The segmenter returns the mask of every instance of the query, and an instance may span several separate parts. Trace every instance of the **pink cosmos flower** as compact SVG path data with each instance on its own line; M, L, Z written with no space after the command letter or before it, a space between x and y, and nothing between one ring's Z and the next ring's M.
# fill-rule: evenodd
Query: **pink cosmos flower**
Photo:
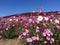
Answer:
M44 36L46 36L46 33L44 32L41 34Z
M39 41L39 37L36 37L37 41Z
M59 20L57 19L55 19L54 22L55 23L59 24Z
M50 29L44 29L44 32L49 33L51 32Z
M43 33L42 34L43 36L47 36L45 35L49 36L54 34L49 30L51 29L44 29Z
M50 37L46 36L46 40L49 41L50 41Z
M53 33L51 31L50 34L51 35L53 36Z
M20 41L20 40L22 36L23 35L19 35L18 40L19 43Z
M52 35L48 33L47 36L48 36Z
M22 34L23 36L27 36L29 32L29 30L25 29L25 30Z
M51 45L54 41L54 38L51 38L50 43Z
M20 22L21 16L16 17L18 18L18 22L19 20Z
M32 19L29 19L29 23L33 22L32 21Z
M33 41L32 38L27 38L27 42L32 42Z
M51 41L54 42L54 38L51 38Z
M36 29L36 32L40 32L40 30Z
M44 20L47 21L49 20L49 17L44 17Z
M55 26L57 27L55 28L60 29L60 26L58 25Z
M28 33L29 33L29 30L25 29L25 32Z
M36 36L34 36L33 35L32 40L36 40Z
M49 30L51 29L44 29L44 32L46 32L46 34L50 34L53 33Z
M10 25L8 25L6 29L9 29L10 27Z
M27 27L29 26L29 23L28 22L24 22L24 24L23 25Z
M50 45L51 44L54 42L50 41Z
M43 23L43 26L46 26L46 23Z
M25 32L23 32L23 36L26 36L28 34Z
M32 40L37 41L35 40L39 41L40 40L39 37L34 36L33 35Z
M36 25L36 29L39 29L38 25L37 27Z
M37 20L36 19L36 23L39 24L41 22Z

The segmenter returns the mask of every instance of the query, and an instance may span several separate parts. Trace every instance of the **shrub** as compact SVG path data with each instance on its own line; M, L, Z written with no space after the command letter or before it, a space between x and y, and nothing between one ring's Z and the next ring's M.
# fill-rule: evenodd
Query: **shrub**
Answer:
M14 33L16 33L16 31L15 27L11 27L9 30L5 30L2 35L4 39L5 38L9 38L10 39L18 37L18 35ZM17 33L18 33L18 32L17 31Z
M18 17L11 17L11 18L9 18L9 20L7 19L6 20L5 19L3 20L4 21L3 27L6 27L4 28L5 29L5 31L3 32L3 34L2 34L4 38L15 38L15 37L18 37L18 42L21 43L21 45L59 45L60 44L60 15L51 14L51 15L40 15L40 16L38 15L37 16L18 16ZM9 25L12 25L9 27ZM8 25L6 25L7 23ZM7 28L8 30L6 30ZM8 27L8 28L7 27Z

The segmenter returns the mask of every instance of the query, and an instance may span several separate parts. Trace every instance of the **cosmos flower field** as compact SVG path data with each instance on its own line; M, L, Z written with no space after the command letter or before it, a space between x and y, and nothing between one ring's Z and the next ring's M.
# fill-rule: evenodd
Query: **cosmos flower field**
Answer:
M29 17L28 15L30 14L26 15L20 16L22 15L17 16L13 16L6 18L4 18L0 19L1 20L0 23L0 39L10 39L17 38L19 44L20 43L22 45L59 45L60 43L60 15L52 14L54 13L47 15L48 14L43 15L39 13L40 14L33 15L32 13Z

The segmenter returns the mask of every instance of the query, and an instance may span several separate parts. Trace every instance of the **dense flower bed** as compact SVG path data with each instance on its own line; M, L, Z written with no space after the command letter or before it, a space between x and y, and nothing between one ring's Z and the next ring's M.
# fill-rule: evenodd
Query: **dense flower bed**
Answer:
M23 45L47 45L45 44L50 45L59 45L60 43L60 15L51 14L49 15L42 15L32 16L34 15L28 16L20 16L16 17L14 16L7 18L2 19L0 22L0 38L9 38L18 37L18 42L22 44Z

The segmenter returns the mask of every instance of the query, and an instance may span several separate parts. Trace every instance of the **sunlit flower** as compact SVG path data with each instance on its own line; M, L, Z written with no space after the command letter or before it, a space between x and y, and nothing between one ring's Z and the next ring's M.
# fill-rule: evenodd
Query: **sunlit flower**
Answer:
M12 19L9 19L9 21L12 21Z
M5 29L8 30L8 28Z
M44 30L42 34L43 36L47 36L45 35L50 36L54 34L49 30L51 29L44 29Z
M13 16L13 18L16 18L16 16Z
M54 22L59 24L59 20L55 19Z
M48 17L44 17L44 20L47 21L50 19Z
M32 38L27 38L27 42L32 42L33 41Z
M38 16L37 20L40 21L44 20L43 19L43 17L42 16Z
M44 41L44 44L47 44L47 41Z
M54 38L52 38L51 39L54 43Z
M54 20L50 19L50 23L51 22Z
M51 38L50 43L51 45L54 41L54 38Z
M36 29L39 29L38 25L37 27L36 25Z

